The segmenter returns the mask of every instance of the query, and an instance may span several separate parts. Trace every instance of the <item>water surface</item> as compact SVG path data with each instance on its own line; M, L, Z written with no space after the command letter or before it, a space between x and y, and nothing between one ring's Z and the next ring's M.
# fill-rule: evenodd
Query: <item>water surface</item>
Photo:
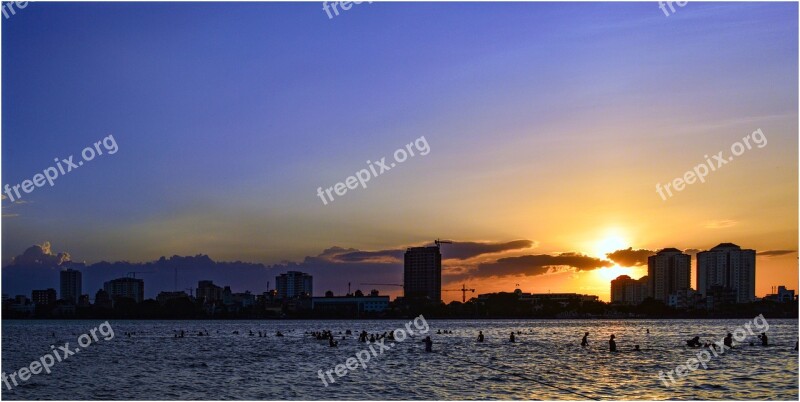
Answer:
M405 327L408 320L357 321L294 320L272 321L110 321L116 336L110 341L100 340L54 366L50 375L39 374L10 391L3 385L2 398L11 400L62 399L72 400L95 399L242 399L341 400L414 399L586 399L569 391L597 399L672 399L715 400L723 399L798 400L798 354L793 350L798 336L798 320L768 320L771 347L749 346L752 336L735 350L711 359L706 369L701 368L669 387L659 380L658 372L673 370L698 352L683 346L685 338L718 339L750 320L719 320L428 320L435 353L425 353L421 335L394 344L391 349L371 359L367 369L356 368L326 387L318 376L319 370L331 370L366 347L354 336L358 331L383 332ZM99 320L61 321L2 321L2 368L7 374L27 365L67 341L74 350L78 336L103 323ZM303 333L324 329L343 333L348 329L354 332L334 348ZM607 339L612 332L617 338L619 353L609 353ZM591 332L589 348L578 346L584 331ZM187 330L187 338L173 339L174 330ZM522 331L514 344L507 341L511 331ZM267 332L269 337L248 336L249 330ZM487 336L482 345L475 341L479 329ZM454 334L436 335L437 330L452 330ZM640 344L642 352L632 352L633 344ZM209 337L197 337L198 331L208 331ZM285 337L273 336L280 330ZM124 332L136 332L130 338Z

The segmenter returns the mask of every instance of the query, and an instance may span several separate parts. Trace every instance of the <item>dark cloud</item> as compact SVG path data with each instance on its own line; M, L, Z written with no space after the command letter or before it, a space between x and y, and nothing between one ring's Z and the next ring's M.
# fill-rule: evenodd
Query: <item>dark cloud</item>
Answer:
M457 242L442 245L442 254L444 259L451 259L464 260L476 257L482 255L529 248L534 245L534 241L522 239L506 242ZM406 248L393 249L374 251L365 251L353 249L344 249L337 247L326 250L323 254L333 261L342 262L398 263L402 263Z
M12 265L36 265L52 267L58 266L65 262L70 261L70 255L65 252L56 254L52 254L50 242L45 242L41 245L35 245L30 247L22 254L13 258L11 264Z
M532 247L534 243L530 240L523 239L500 243L478 242L455 242L452 244L443 245L443 258L464 260L481 255L528 248Z
M336 255L333 259L340 262L356 262L399 263L403 261L404 254L405 250L382 250L378 251L354 251Z
M646 265L648 257L655 254L655 252L647 249L641 249L635 250L630 247L627 249L619 250L606 254L607 258L615 262L621 266L628 267Z
M480 264L471 276L479 277L523 275L529 276L540 275L550 272L552 268L561 267L570 267L580 271L593 270L599 268L613 266L612 262L592 257L577 253L564 253L557 255L551 255L543 254L501 258L494 262Z
M762 251L757 253L757 255L762 256L770 257L783 255L795 253L797 251L795 250L765 250L767 251Z

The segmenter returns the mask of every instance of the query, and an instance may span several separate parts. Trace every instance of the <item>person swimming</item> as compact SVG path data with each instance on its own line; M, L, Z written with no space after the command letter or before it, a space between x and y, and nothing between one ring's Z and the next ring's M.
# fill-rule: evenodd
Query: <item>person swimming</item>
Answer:
M511 332L509 340L512 343L516 342L515 341L515 337L514 332Z
M283 337L284 335L279 331L277 331L276 336L279 337Z
M582 339L581 344L582 347L584 347L588 346L588 340L589 332L585 332L585 334Z
M432 352L432 343L433 343L429 335L423 340L423 342L425 345L425 352Z
M692 347L701 347L700 338L701 337L697 336L690 340L686 340L687 346Z
M479 333L477 341L480 342L484 342L484 336L482 332L483 331L479 331Z
M761 340L762 346L769 346L768 342L768 338L764 331L757 337Z
M615 335L613 333L610 337L609 342L609 347L611 352L615 352L617 351L615 339Z
M332 347L337 347L338 345L338 343L332 339L334 338L332 337L330 337L329 340L329 346Z
M733 340L733 336L732 333L729 333L724 337L723 342L724 346L728 348L733 348L732 344Z
M638 345L634 345L634 347L633 351L641 351L640 346L641 345L636 344Z

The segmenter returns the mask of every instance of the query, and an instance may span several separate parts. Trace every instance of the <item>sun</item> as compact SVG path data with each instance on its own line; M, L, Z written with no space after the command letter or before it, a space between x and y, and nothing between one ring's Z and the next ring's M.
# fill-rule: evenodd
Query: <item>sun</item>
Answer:
M600 258L607 259L607 254L613 252L617 250L626 249L628 246L628 242L621 235L617 234L609 234L601 240L596 243L593 248L594 255Z
M594 271L598 278L598 279L607 284L610 281L616 278L621 275L631 275L631 268L625 268L615 264L614 266L608 267L600 268Z

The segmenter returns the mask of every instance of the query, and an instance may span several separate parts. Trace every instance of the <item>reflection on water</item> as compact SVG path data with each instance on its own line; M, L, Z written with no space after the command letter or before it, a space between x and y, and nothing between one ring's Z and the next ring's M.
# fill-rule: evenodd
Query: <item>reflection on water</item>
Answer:
M408 320L356 321L111 321L116 338L96 343L52 368L52 373L36 375L22 385L9 391L3 386L3 399L271 399L354 400L381 399L583 399L541 383L572 390L597 399L723 399L798 400L797 320L769 320L770 348L745 345L710 361L707 369L700 368L674 386L666 387L658 378L659 371L673 370L698 352L685 347L684 341L698 335L703 340L720 340L725 334L751 320L742 319L721 320L487 320L481 321L429 320L435 353L425 353L421 336L401 342L369 362L368 369L357 368L326 388L316 373L333 369L366 346L356 341L358 331L385 332L404 326ZM27 365L51 350L50 345L76 344L77 337L102 321L7 321L2 322L2 369L7 374ZM354 332L334 348L303 333L325 329L342 334L348 329ZM607 338L614 332L620 353L607 352ZM585 330L591 332L589 348L578 346ZM187 330L187 338L173 339L173 330ZM514 344L507 341L511 331L521 331ZM475 342L479 329L487 336L483 344ZM436 335L436 330L452 330L454 334ZM640 344L643 352L632 352L633 344ZM201 330L210 332L208 337L195 336ZM258 330L268 332L267 338L257 337ZM256 336L248 336L248 330L256 331ZM279 330L285 337L273 336ZM129 338L124 332L136 332Z

